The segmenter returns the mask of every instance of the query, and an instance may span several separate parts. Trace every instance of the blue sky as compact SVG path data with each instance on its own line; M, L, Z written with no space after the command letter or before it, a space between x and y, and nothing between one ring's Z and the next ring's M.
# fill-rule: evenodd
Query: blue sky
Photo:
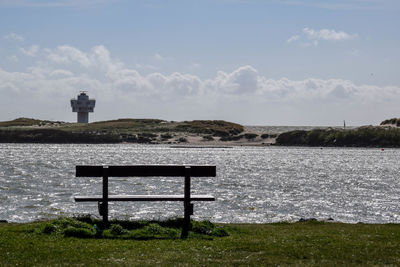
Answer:
M96 0L89 1L67 0L52 1L0 0L0 120L13 119L20 116L69 121L75 121L75 115L69 106L69 98L74 97L82 90L87 90L90 96L96 98L97 104L90 120L102 120L126 117L157 118L169 120L222 119L249 125L341 125L344 119L351 125L376 124L387 118L400 117L398 105L400 98L400 18L400 1L392 0L220 0L152 1Z

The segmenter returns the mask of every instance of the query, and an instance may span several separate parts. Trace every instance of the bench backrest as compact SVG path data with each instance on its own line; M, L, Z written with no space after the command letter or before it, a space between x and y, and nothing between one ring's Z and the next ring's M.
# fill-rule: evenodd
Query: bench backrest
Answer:
M187 168L185 167L190 167L190 177L216 177L216 166L192 165L184 166L186 165L138 165L116 166L97 166L81 165L76 167L76 177L102 177L105 175L109 177L130 177L145 176L149 177L152 176L156 176L175 177L182 176L184 177L187 173Z

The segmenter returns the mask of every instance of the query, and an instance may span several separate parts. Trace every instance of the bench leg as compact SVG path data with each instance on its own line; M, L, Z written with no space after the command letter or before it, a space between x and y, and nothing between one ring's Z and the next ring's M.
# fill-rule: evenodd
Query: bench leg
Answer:
M107 223L108 219L108 204L107 206L105 202L103 202L99 201L98 204L98 209L99 215L103 217L103 222Z
M108 223L108 167L103 167L103 197L102 195L103 200L101 204L101 208L102 214L100 214L103 218L103 222L106 226Z
M100 214L102 217L104 223L107 224L108 222L108 201L107 201L100 203L101 207L101 211L102 213Z
M190 217L193 213L193 204L190 203L190 176L191 168L187 166L185 169L185 173L184 192L184 217L181 235L181 238L187 238L190 226Z
M104 212L104 207L103 203L99 201L98 204L98 211L100 216L103 216Z

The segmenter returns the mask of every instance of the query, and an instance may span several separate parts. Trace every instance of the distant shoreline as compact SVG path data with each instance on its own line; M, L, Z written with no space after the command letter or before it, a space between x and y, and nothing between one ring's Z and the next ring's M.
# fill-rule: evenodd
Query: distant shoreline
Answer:
M35 119L20 118L15 120L6 122L0 122L0 143L86 144L106 144L125 143L148 144L162 144L177 147L222 147L245 146L294 146L347 147L400 147L400 129L395 125L351 127L305 126L243 126L232 122L204 120L178 122L153 119L123 119L85 124L35 120Z

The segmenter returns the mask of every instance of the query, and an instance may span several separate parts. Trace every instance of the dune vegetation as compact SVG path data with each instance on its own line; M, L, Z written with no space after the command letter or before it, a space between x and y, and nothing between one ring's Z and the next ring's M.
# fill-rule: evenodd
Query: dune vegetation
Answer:
M178 122L155 119L123 119L95 122L86 124L32 119L26 118L19 118L11 121L0 122L0 143L134 143L157 144L189 144L194 143L199 145L218 144L223 145L227 143L231 145L265 145L298 146L359 147L400 147L400 119L395 118L383 121L380 126L366 126L342 129L338 127L326 127L307 130L292 130L278 133L270 132L253 132L240 124L219 120L199 120Z
M119 143L123 142L136 143L155 143L171 141L180 142L184 142L186 135L190 135L222 137L229 137L240 133L244 131L244 127L238 124L233 123L220 120L201 120L178 122L153 119L122 119L89 123L88 124L57 122L23 118L19 118L15 120L4 122L0 122L0 142L7 143Z
M295 146L320 146L343 147L400 147L400 129L391 127L374 127L371 126L367 127L360 127L355 129L347 130L330 129L324 130L317 129L309 131L292 131L283 133L278 136L276 140L276 145Z

